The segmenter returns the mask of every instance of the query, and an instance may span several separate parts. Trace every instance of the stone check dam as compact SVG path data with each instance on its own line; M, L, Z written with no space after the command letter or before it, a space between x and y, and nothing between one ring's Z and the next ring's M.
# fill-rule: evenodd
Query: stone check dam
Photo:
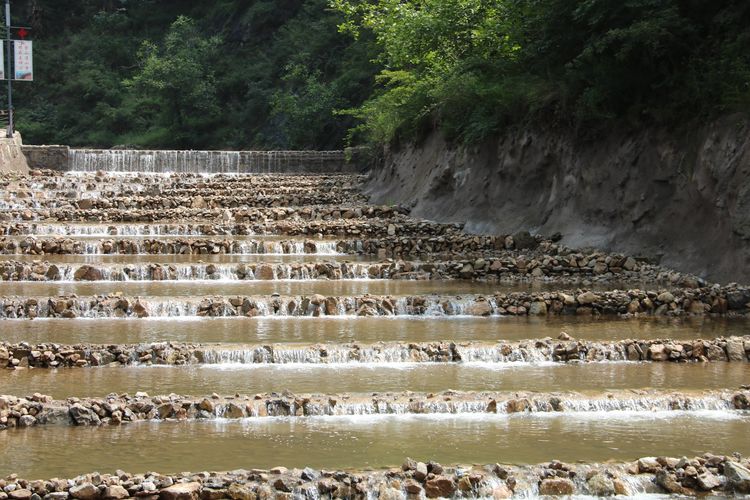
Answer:
M548 496L728 496L750 494L750 287L734 283L716 284L636 256L566 247L555 236L469 233L463 226L416 218L407 206L371 204L366 193L372 178L343 152L226 152L93 150L23 146L31 172L0 174L0 479L0 500L122 499L132 497L173 500L498 498Z

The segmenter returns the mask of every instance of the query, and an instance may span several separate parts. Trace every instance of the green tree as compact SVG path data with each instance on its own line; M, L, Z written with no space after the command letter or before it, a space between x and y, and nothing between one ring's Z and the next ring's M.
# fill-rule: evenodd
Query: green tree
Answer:
M162 145L174 147L188 147L207 143L203 136L211 130L219 116L216 82L212 62L218 51L220 41L218 37L202 37L193 20L181 15L171 26L166 36L162 48L151 42L144 42L139 52L140 70L125 83L134 93L132 105L141 116L140 121L148 127L144 133L137 133L132 140L145 146ZM155 124L149 127L144 121L151 121Z
M401 138L415 139L425 130L439 129L449 137L471 143L493 134L506 125L525 121L597 127L616 121L636 126L646 123L677 123L693 117L735 110L747 111L750 98L750 4L736 0L584 0L573 2L561 0L329 0L347 18L340 28L357 36L371 31L377 40L385 68L378 77L375 93L364 105L350 112L363 122L354 132L363 132L366 140L381 142Z

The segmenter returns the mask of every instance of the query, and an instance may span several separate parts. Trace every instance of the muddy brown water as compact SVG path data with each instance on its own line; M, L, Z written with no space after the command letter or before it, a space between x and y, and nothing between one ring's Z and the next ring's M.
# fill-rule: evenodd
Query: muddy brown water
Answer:
M555 415L475 415L279 418L237 421L147 422L119 427L84 428L56 426L0 431L0 478L13 472L28 478L69 477L92 471L170 472L273 467L356 468L398 466L406 456L445 463L537 463L557 459L568 461L628 460L647 455L691 456L702 452L750 454L750 414L730 411L658 412L642 411ZM575 391L603 397L611 390L656 389L667 391L734 389L750 382L750 363L592 363L580 364L508 363L399 363L214 365L0 370L0 394L29 395L37 391L61 399L143 391L153 395L174 393L193 396L271 393L341 393L477 391ZM288 344L456 341L510 341L558 336L562 330L577 339L602 340L668 338L683 340L748 334L750 322L705 318L680 319L488 318L194 318L133 320L0 320L0 340L14 342L109 343L186 342L237 344ZM448 296L501 292L573 289L577 286L540 283L512 285L462 281L300 280L296 281L186 281L178 282L0 283L0 295L51 296L74 293L83 296L120 292L127 296L162 297L305 295L316 293L328 296L441 294ZM348 255L264 255L5 255L0 260L43 260L63 264L225 263L350 261L371 263L375 257ZM94 252L97 239L179 239L174 236L110 236L93 234L77 236ZM110 224L61 224L74 233L104 233ZM306 240L306 236L268 236L210 237L233 240ZM634 288L640 284L594 283L589 289ZM134 233L128 224L118 224L120 232ZM38 232L58 232L55 223ZM142 233L158 230L149 226Z
M552 456L563 461L631 460L646 455L693 456L709 449L719 454L750 453L750 417L722 412L708 412L697 415L645 413L618 416L606 413L581 416L480 415L476 416L392 416L300 419L278 418L225 422L140 423L119 427L84 428L62 427L52 432L48 429L32 428L0 433L0 475L16 472L27 478L71 477L82 471L114 472L117 468L137 473L155 470L162 472L267 468L282 464L287 467L354 468L397 466L408 456L418 460L438 459L444 464L501 462L523 464L546 462Z
M556 339L562 331L580 340L608 340L667 338L685 340L700 338L709 339L724 336L741 336L750 333L750 321L742 319L696 318L675 319L659 318L618 319L610 318L594 320L570 316L550 318L520 317L495 317L483 318L461 317L389 317L383 318L335 317L321 318L305 317L285 318L267 317L245 318L155 318L136 321L125 319L90 319L75 321L64 319L8 320L0 322L1 341L14 342L78 344L141 343L160 341L213 343L314 343L399 341L422 342L445 340L460 341L510 341L549 338Z
M620 389L659 389L681 391L735 388L750 381L750 363L715 363L682 365L665 363L622 363L591 363L583 365L541 364L430 364L282 365L214 365L171 367L112 367L73 369L28 369L0 371L0 394L27 395L38 392L62 399L69 397L102 397L114 392L118 394L145 391L151 395L170 394L201 396L216 393L223 395L248 394L289 390L295 393L332 393L355 392L362 393L396 391L435 392L448 390L473 391L529 391L548 392L563 391L596 392Z

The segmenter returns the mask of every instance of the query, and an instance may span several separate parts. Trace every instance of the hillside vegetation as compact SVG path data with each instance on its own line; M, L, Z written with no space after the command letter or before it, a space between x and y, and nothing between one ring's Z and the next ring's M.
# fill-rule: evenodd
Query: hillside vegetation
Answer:
M272 0L199 2L194 0L30 0L14 2L14 11L33 25L37 82L18 85L18 125L28 141L109 147L115 145L169 148L339 148L348 141L384 143L417 138L438 128L450 139L470 144L493 135L509 124L530 120L587 128L607 127L613 122L630 126L676 123L750 108L750 2L735 0L408 0Z
M220 0L211 2L192 0L26 0L12 2L15 22L27 22L34 29L36 82L16 84L18 125L27 142L109 147L119 145L153 148L263 148L320 149L339 148L355 119L334 114L335 110L359 105L369 96L378 67L372 62L377 52L371 36L355 40L337 29L344 16L328 7L327 0Z

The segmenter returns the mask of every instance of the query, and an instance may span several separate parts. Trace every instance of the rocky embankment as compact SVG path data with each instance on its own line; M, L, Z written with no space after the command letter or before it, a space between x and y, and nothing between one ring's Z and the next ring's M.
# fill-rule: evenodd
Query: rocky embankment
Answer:
M433 498L455 498L480 497L500 499L515 496L563 496L579 494L596 496L635 495L646 493L669 493L687 496L750 494L750 461L738 457L706 454L692 458L644 457L632 463L585 464L570 464L554 461L534 466L516 466L497 464L482 466L445 466L433 461L423 462L407 459L401 467L367 472L276 468L265 470L238 470L222 473L208 472L165 475L153 473L131 474L121 471L114 474L87 474L70 479L26 480L13 475L0 481L2 499L19 500L64 500L70 498L81 500L114 499L138 497L150 500L215 500L226 498L237 500L259 499L330 498L397 500L409 496Z
M749 117L733 115L708 123L697 120L677 128L648 127L639 131L611 129L594 139L574 127L511 127L483 144L468 147L456 147L436 132L417 144L390 151L381 165L374 167L367 191L375 202L385 201L410 204L414 215L440 221L471 221L468 230L485 233L508 232L533 228L543 234L561 233L564 243L661 258L661 264L715 281L750 281L750 191L748 181L750 160Z
M685 362L747 362L750 356L750 336L721 338L708 340L680 340L664 339L605 341L586 341L570 339L566 334L561 334L561 340L546 339L512 342L485 343L444 341L440 342L356 344L319 344L307 346L263 345L211 345L176 343L112 344L107 345L85 344L67 345L48 343L33 345L26 343L0 343L0 367L17 368L52 368L144 364L168 365L237 363L259 364L309 363L314 364L400 362L409 363L495 362L533 362L548 361L566 363L614 361Z
M688 393L636 390L610 392L596 396L562 392L549 394L516 392L512 393L466 393L451 391L438 394L401 393L363 394L335 394L331 395L282 393L226 396L213 395L200 398L185 397L173 394L153 397L141 392L134 395L111 395L104 398L69 398L63 401L55 401L51 397L37 393L28 397L0 395L0 429L54 424L84 426L115 425L146 420L231 419L275 417L301 417L424 414L487 414L642 411L750 410L750 391L708 391Z

